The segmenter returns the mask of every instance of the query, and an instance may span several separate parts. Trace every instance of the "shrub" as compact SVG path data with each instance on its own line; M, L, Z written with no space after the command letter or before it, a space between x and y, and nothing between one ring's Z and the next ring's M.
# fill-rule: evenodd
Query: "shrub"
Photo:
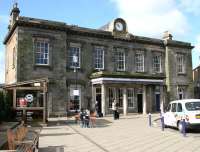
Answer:
M0 122L5 121L10 121L13 117L12 103L12 99L11 95L2 91L0 91Z

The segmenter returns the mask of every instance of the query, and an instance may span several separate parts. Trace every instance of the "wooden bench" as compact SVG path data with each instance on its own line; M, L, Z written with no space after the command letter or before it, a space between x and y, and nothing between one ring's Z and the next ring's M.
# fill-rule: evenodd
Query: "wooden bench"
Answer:
M9 150L13 150L21 152L34 152L37 148L38 150L39 138L39 134L34 131L28 130L28 128L23 125L21 125L14 130L9 129L7 130L8 146Z

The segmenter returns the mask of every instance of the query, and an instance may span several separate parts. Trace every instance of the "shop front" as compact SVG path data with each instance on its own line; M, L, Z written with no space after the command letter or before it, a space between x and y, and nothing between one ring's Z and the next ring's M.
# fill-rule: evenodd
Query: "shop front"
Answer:
M98 107L103 115L110 114L112 113L112 103L115 99L117 101L117 105L119 112L124 114L125 116L129 113L139 113L146 114L150 112L158 112L163 111L163 109L165 97L163 81L162 79L148 79L126 78L116 78L102 77L100 78L95 78L91 80L92 84L92 96L93 100L97 103Z
M4 88L7 92L12 94L13 100L13 109L15 110L16 114L16 118L19 122L20 121L22 120L26 122L41 121L44 123L46 123L47 117L46 112L47 114L47 102L47 89L48 79L46 78L42 79L32 80L29 81L19 82L15 84L6 85Z

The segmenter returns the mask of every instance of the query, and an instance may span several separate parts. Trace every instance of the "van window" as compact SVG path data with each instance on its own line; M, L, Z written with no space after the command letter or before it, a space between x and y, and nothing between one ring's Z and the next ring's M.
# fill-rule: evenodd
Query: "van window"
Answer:
M182 112L182 104L180 103L178 103L177 110L177 112Z
M200 110L200 102L188 102L184 104L186 105L185 106L188 111L191 111Z
M171 109L171 104L169 104L166 109L166 110L168 113Z
M170 111L175 112L176 112L176 109L177 103L172 103L172 110Z

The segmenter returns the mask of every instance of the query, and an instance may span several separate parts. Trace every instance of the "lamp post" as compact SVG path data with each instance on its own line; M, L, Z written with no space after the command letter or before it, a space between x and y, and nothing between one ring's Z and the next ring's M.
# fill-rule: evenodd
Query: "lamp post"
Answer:
M75 100L77 100L76 96L79 96L79 92L77 88L77 71L78 57L75 53L73 56L73 62L75 77L75 88L73 92L74 98L74 102L75 110L77 113L78 108L77 110L77 101Z

